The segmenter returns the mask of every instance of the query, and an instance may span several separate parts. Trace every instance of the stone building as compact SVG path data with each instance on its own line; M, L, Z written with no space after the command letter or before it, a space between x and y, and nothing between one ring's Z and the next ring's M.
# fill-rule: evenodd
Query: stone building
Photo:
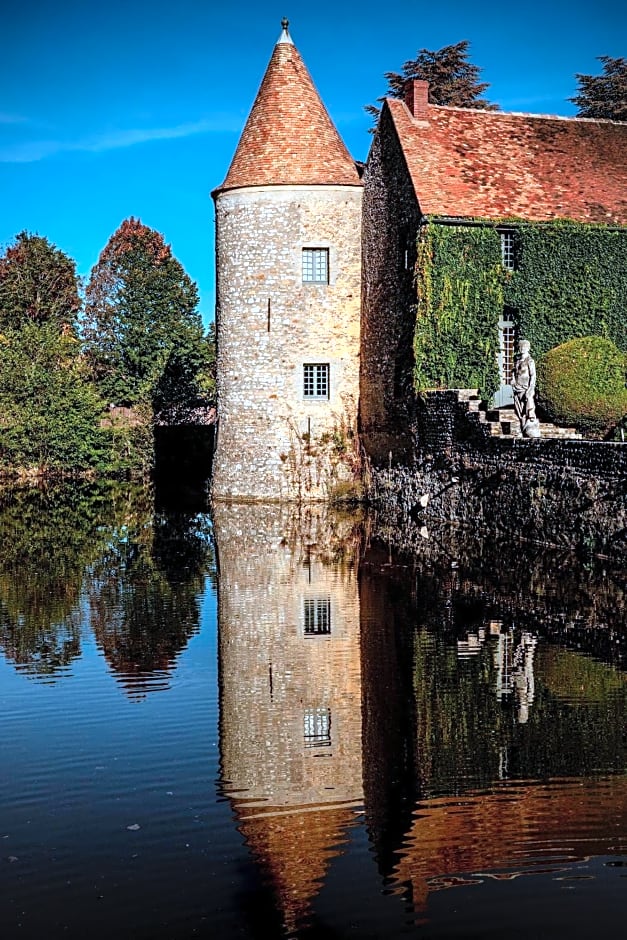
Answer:
M627 124L429 105L427 82L408 82L405 100L386 98L363 175L347 151L283 22L283 27L224 182L213 193L216 211L218 427L211 493L215 499L323 499L349 492L361 476L361 455L365 453L375 468L391 462L412 464L415 444L416 316L420 234L429 226L491 227L498 266L514 270L520 225L569 219L576 223L601 223L624 234L627 221ZM487 334L474 338L471 327L466 342L481 348L495 388L494 407L508 404L514 350L519 330L516 309L504 301L500 289L477 302L486 306ZM545 328L545 350L584 331L616 337L603 321L606 298L600 303L597 323L558 331ZM627 348L627 333L620 307L625 280L618 279L611 302L619 346ZM475 387L439 379L432 387ZM543 311L544 318L562 318L563 312ZM602 270L596 278L606 289Z
M386 462L390 451L398 461L411 458L411 412L414 382L414 340L417 294L417 248L421 231L428 226L457 227L461 237L473 227L491 227L495 232L497 262L509 273L517 267L517 241L522 225L560 220L608 225L624 238L627 219L627 123L430 105L427 81L408 81L404 99L385 99L364 174L363 229L363 280L361 337L360 433L363 445L375 463ZM505 303L494 314L494 350L500 381L494 405L507 405L517 326L517 312ZM624 310L625 295L615 306ZM559 316L546 309L541 316ZM607 330L600 322L595 332Z
M288 32L286 20L224 182L213 193L216 209L218 430L212 480L213 498L300 499L327 499L333 487L351 477L350 461L344 459L355 438L359 381L359 325L361 266L361 180L356 166L341 139Z

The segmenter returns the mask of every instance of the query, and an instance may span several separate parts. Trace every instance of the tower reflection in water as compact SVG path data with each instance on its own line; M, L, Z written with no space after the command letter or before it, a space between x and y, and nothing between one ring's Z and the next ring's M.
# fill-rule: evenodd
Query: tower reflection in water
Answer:
M509 925L514 910L536 931L558 914L574 930L583 908L565 905L562 881L586 884L577 898L594 907L593 890L617 895L627 827L624 721L627 690L615 648L606 647L608 626L589 631L580 603L581 630L572 631L573 612L564 605L556 621L571 624L566 632L539 608L528 614L517 605L515 623L507 584L492 586L489 603L481 570L462 580L416 560L396 559L379 545L366 545L360 520L336 515L325 507L301 509L277 505L218 505L213 508L217 549L222 792L230 801L238 827L272 893L274 912L289 935L316 922L369 937L376 917L393 936L391 922L428 920L434 936L461 928L455 917L485 917L479 891L459 907L437 905L443 889L506 885L499 897L490 896L490 915ZM320 888L332 884L342 901L331 914ZM536 903L519 911L529 877L533 878ZM607 906L602 923L611 928L618 916ZM367 858L361 852L358 826L368 838Z
M223 790L232 803L240 831L270 882L287 931L307 920L312 901L322 885L330 861L339 851L363 804L360 645L360 623L357 572L359 532L354 519L338 517L324 507L306 509L276 505L217 504L213 513L217 548L221 751Z

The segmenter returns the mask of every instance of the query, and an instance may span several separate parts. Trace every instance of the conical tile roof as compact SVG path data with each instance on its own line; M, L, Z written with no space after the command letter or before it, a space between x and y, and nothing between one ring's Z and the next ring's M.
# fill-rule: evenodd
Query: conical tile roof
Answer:
M284 20L284 29L275 47L225 180L216 192L233 188L269 185L362 185L356 166L332 121L315 87L307 68L287 32L287 25Z

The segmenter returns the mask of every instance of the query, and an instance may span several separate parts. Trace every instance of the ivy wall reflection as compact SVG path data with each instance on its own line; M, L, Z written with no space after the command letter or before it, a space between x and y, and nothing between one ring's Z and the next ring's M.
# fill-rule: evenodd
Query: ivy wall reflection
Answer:
M626 643L621 579L608 575L607 565L590 566L571 557L557 569L552 554L531 553L526 565L536 589L527 596L507 565L483 567L479 544L474 557L457 552L454 563L444 554L426 551L424 557L395 555L374 542L360 565L363 686L371 706L364 710L364 786L367 824L382 877L410 898L416 911L424 910L429 892L475 882L463 873L499 871L503 880L537 872L539 844L546 865L563 865L586 855L620 855L621 843L615 837L627 821L627 743L624 736L627 684L624 669Z

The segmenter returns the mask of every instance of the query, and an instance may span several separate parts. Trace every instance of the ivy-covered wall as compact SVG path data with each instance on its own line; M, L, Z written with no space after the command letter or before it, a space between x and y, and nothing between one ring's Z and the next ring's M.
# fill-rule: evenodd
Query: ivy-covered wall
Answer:
M489 398L499 385L497 363L499 319L505 307L516 322L518 337L529 339L535 358L569 339L595 334L611 339L627 353L627 267L625 263L627 229L565 221L530 223L518 220L455 225L432 222L419 229L416 271L415 386L417 390L433 387L478 387L483 397ZM515 230L515 270L506 270L502 265L499 227Z
M573 338L591 335L603 336L614 341L621 350L627 352L627 227L619 230L601 225L585 224L562 220L548 223L521 223L516 230L516 270L507 276L505 285L504 302L515 309L519 333L531 342L533 353L536 357Z
M504 304L504 272L501 260L500 236L495 227L428 224L419 231L416 269L417 281L417 302L414 341L415 367L415 385L418 390L435 387L456 388L478 388L484 397L490 396L498 387L497 355L499 346L498 323Z

